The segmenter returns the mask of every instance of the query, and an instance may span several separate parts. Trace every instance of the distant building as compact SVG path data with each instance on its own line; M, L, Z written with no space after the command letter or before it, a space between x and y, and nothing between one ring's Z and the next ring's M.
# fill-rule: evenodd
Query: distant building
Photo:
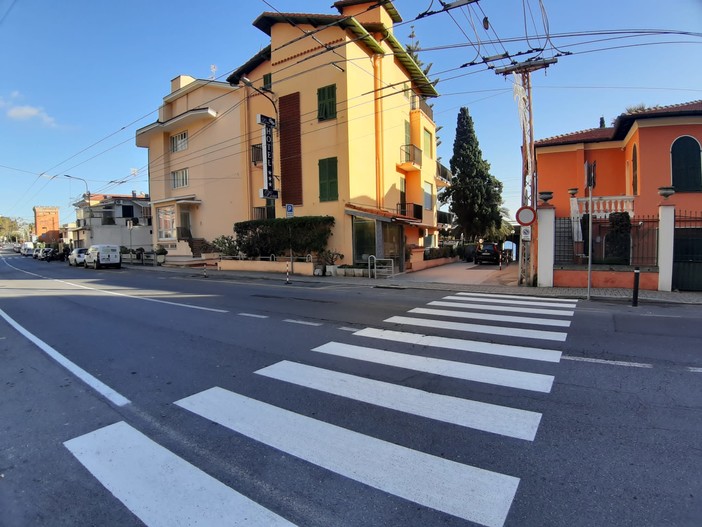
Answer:
M58 243L60 240L59 208L54 206L33 206L35 231L37 237L37 241L49 244Z

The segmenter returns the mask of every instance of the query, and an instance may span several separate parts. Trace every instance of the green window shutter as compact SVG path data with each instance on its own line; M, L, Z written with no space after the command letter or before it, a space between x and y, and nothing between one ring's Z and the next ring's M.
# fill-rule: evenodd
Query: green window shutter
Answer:
M332 157L334 158L319 159L319 183L320 201L334 201L338 200L338 186L337 163L337 157Z
M318 89L317 93L318 97L318 120L327 120L336 118L336 84L326 86Z
M262 89L270 91L272 88L272 73L268 73L263 75L263 80Z

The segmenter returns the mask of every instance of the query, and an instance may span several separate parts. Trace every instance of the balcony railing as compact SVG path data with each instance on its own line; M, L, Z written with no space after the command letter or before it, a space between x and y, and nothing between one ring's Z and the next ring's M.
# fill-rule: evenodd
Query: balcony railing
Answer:
M421 168L422 164L422 150L414 144L410 144L400 146L400 167L404 170L416 170Z
M410 217L414 219L423 220L423 209L422 205L413 203L397 203L397 214L404 216Z
M604 196L598 197L592 196L592 217L601 219L608 218L611 213L628 212L630 216L634 216L634 196ZM589 198L571 198L571 217L578 218L588 213L589 202Z
M418 109L422 111L433 121L433 110L431 106L427 103L425 99L417 95L413 95L411 99L411 109L414 110Z
M262 163L263 159L263 155L262 144L258 143L251 146L251 160L252 164L257 165Z
M440 186L446 186L450 185L450 182L452 178L452 174L449 168L443 165L441 162L437 161L436 163L437 169L436 179L440 182Z
M453 224L454 214L450 212L441 211L437 211L437 224L451 225Z

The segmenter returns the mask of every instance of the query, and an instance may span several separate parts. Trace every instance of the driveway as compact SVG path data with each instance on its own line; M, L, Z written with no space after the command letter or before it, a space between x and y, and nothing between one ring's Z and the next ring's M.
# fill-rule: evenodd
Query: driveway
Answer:
M459 262L454 263L419 271L398 275L393 278L394 281L407 282L444 283L470 285L501 285L518 287L518 262L512 262L507 266L503 266L501 270L499 266L490 264L477 265L471 262Z

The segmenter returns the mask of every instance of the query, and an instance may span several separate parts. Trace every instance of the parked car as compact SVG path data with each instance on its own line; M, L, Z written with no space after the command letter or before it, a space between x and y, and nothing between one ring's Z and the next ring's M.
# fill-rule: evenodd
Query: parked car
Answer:
M79 266L85 264L85 255L89 249L86 248L75 248L68 256L68 262L69 266Z
M53 249L51 248L46 247L41 249L37 258L38 260L51 261L51 260Z
M30 253L33 259L38 259L43 250L44 249L36 247L38 248L34 248L31 253Z
M102 267L112 267L121 268L121 260L120 247L116 245L109 245L99 244L90 246L90 247L85 255L84 267L87 268L92 265L93 269L98 269Z
M32 256L35 248L33 243L31 242L23 242L20 249L20 253L24 256Z
M499 264L501 259L502 253L497 243L491 242L484 242L480 248L476 251L474 260L476 264L489 263Z

